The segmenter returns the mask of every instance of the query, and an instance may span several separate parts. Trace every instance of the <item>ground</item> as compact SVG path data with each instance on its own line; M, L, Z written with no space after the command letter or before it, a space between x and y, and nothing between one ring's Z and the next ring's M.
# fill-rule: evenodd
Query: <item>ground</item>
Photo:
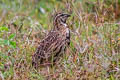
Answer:
M119 80L120 78L120 21L119 23L120 17L120 10L119 12L120 6L120 0L107 0L109 1L104 0L98 1L100 0L70 0L72 1L66 0L12 0L1 0L0 3L0 79L7 80L47 80L45 79L52 80ZM49 30L53 28L53 26L52 22L54 14L57 11L61 11L72 14L67 23L69 24L71 32L71 39L70 48L69 46L60 61L59 64L49 67L41 67L37 70L33 68L31 63L32 61L32 56L34 53L39 43L49 31Z

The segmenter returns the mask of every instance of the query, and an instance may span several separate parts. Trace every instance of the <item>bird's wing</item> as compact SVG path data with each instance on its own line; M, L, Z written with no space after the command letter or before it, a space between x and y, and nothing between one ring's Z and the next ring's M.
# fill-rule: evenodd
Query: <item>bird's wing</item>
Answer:
M67 36L60 35L63 34L57 31L50 31L48 35L41 41L34 55L33 56L33 65L35 65L36 67L37 63L42 63L43 61L44 60L45 60L52 57L52 56L56 56L60 54L62 50L63 51L64 51L66 44L66 38Z
M61 36L60 36L59 32L55 31L53 31L49 32L49 33L40 43L35 53L35 54L39 55L39 57L44 59L50 57L52 52L56 52L56 51L60 45L62 45L63 40L62 42L63 37Z
M48 59L46 58L50 57L51 53L50 52L52 48L52 45L55 44L55 43L59 36L59 33L55 31L50 31L46 37L41 41L35 53L32 57L32 66L33 64L36 68L38 65L38 63L42 63L44 59Z

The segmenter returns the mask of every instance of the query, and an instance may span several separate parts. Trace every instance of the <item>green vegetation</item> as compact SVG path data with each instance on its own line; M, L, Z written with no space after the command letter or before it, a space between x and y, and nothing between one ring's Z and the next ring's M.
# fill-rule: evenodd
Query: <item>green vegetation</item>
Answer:
M120 78L120 21L119 23L120 17L120 0L0 0L0 79L7 80L47 80L45 79L54 80L58 79L61 80L119 80ZM32 66L31 63L32 57L39 42L53 26L52 22L55 11L61 11L66 12L71 14L71 16L68 21L71 31L71 41L70 46L61 60L59 64L51 67L43 67L45 68L40 67L39 70L35 70Z

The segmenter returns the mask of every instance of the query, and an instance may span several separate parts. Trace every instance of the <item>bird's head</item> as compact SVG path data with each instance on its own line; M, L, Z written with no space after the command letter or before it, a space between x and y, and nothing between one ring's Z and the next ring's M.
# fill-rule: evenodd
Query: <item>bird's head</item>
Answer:
M70 14L64 13L57 13L54 18L54 23L53 21L54 27L59 24L66 24L66 21L69 16L70 18Z

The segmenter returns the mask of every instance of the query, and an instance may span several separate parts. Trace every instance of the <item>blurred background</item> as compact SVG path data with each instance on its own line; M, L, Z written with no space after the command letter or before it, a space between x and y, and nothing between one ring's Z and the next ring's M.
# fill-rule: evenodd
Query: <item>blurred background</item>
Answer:
M119 80L120 78L120 0L0 0L0 80L47 80L45 79L52 80L107 80ZM67 50L65 54L61 59L60 63L61 64L50 67L47 71L46 68L39 68L39 70L35 70L32 66L31 64L32 56L34 53L39 43L44 37L53 27L53 19L55 12L62 12L60 11L71 14L71 16L67 22L71 31L71 41L70 46Z

